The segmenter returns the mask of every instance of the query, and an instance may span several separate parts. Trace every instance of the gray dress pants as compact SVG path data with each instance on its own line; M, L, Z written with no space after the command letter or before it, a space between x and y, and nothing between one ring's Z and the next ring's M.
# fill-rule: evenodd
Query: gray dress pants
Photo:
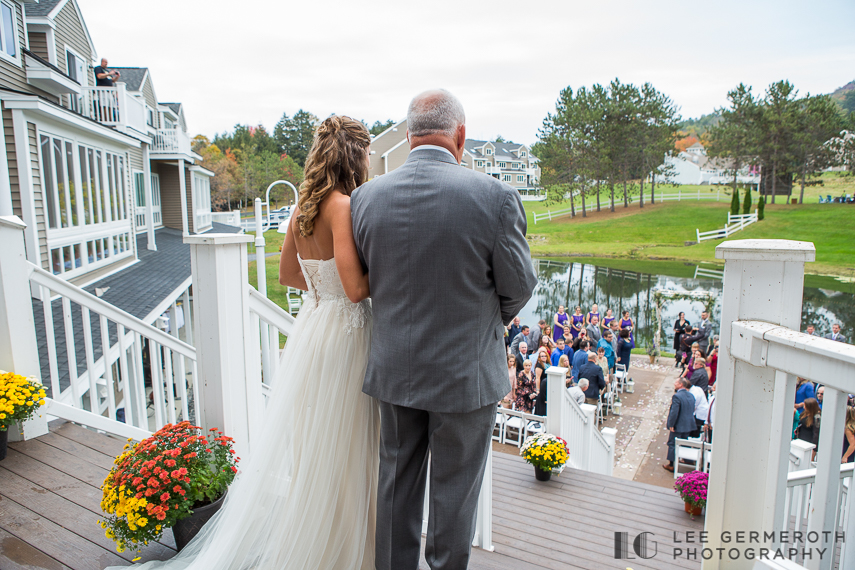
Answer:
M432 570L463 570L467 568L475 529L476 510L495 417L496 403L467 413L445 413L431 412L380 402L381 431L376 540L376 570L417 570L419 563L425 487L429 456L430 471L429 513L425 557Z

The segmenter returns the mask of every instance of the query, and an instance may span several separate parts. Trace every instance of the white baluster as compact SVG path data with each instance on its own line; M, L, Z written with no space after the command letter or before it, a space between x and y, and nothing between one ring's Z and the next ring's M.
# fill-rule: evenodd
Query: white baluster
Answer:
M46 342L48 353L51 393L52 399L58 399L61 394L59 379L55 338L55 332L53 320L53 314L50 296L50 290L43 286L41 286L41 294L45 326Z
M82 406L80 390L78 384L78 379L77 362L73 329L73 321L70 300L64 296L62 298L62 304L66 344L66 350L69 378L70 386L73 399L72 405L77 408ZM55 399L60 397L56 394Z
M123 397L123 405L125 413L125 420L128 425L134 425L142 427L141 422L135 422L137 415L133 404L134 398L131 390L131 382L129 376L129 369L127 359L127 352L124 346L125 332L124 326L117 323L117 335L119 351L119 371L121 378L121 382Z
M97 386L97 381L98 377L95 373L94 361L93 342L91 328L90 312L87 306L81 306L81 315L84 337L84 352L88 378L89 382L89 393L90 411L100 416L100 399Z
M100 315L101 342L102 346L102 359L104 363L105 369L104 377L106 385L107 393L108 417L112 420L116 420L116 405L111 361L110 356L109 332L108 321L105 316ZM119 338L117 344L121 352L121 338Z

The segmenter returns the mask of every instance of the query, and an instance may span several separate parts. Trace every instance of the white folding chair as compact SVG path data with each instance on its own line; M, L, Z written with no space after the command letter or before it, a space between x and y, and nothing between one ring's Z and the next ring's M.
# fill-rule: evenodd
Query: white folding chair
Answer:
M504 410L505 419L502 431L501 443L514 443L519 447L522 445L525 426L525 422L522 416L522 412L511 410ZM516 435L514 439L512 433Z
M501 442L503 425L504 427L505 417L501 412L502 408L499 404L499 408L496 413L495 423L492 436L493 440Z
M676 438L675 443L674 478L676 479L680 473L680 467L684 465L681 460L694 465L691 470L703 470L703 441L699 438L688 438L690 439Z
M703 455L704 457L702 465L703 469L701 469L709 474L711 462L712 448L712 444L704 441L703 446Z
M627 366L623 364L616 364L614 374L620 393L624 393L626 382L629 379L627 370Z

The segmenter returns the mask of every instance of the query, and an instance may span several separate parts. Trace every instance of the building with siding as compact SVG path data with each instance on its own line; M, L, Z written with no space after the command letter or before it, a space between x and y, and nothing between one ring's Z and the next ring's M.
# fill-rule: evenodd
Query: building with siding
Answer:
M531 155L530 148L522 144L466 139L461 166L481 172L501 180L524 194L536 193L540 186L540 169L538 159ZM405 118L372 139L369 178L387 173L401 165L407 158L410 148L406 137L407 129L407 122Z
M101 291L107 301L151 324L190 289L189 246L183 245L183 237L210 231L237 232L241 229L211 222L210 172L200 166L201 157L192 151L183 104L159 102L150 70L144 67L118 67L121 76L113 87L96 87L94 69L101 61L76 0L0 0L0 117L3 135L0 139L0 216L18 216L27 224L24 235L27 259L38 267L90 292ZM140 273L169 275L169 279L143 279ZM73 335L83 334L76 323Z

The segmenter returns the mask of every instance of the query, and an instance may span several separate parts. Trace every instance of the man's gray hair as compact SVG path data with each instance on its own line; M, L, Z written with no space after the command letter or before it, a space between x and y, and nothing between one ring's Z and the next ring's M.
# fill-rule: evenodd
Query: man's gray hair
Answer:
M583 378L579 380L578 384L579 388L583 390L583 391L588 388L589 384L589 380L587 378Z
M410 135L416 137L438 134L453 137L457 128L465 123L465 114L461 103L454 95L443 89L437 89L424 92L413 98L409 105L407 114L408 128Z

